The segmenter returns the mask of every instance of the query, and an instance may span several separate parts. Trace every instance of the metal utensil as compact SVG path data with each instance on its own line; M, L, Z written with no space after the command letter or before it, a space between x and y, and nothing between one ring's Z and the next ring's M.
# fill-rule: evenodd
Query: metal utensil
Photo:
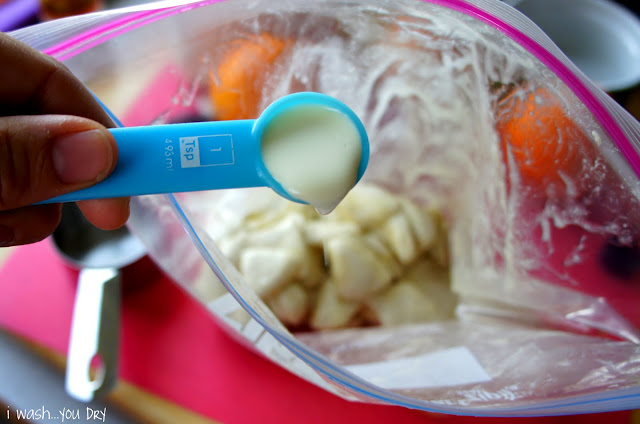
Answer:
M106 231L98 229L89 223L74 203L63 204L62 219L52 238L54 244L61 255L73 266L80 270L74 307L67 359L65 386L68 394L78 400L87 402L111 390L115 384L117 377L121 291L121 269L141 259L146 253L145 248L139 240L124 227L118 230ZM97 368L96 373L92 376L90 371L93 363Z

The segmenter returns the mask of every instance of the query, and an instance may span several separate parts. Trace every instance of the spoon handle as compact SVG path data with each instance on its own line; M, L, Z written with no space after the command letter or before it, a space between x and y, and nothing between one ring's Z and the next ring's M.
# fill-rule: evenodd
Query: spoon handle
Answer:
M88 402L112 390L117 380L121 286L121 274L116 268L85 268L80 273L76 295L70 336L65 379L65 387L68 394L77 400ZM96 367L96 376L90 377L91 363Z
M112 174L103 181L93 186L46 200L39 203L54 203L103 198L126 197L126 196L219 189L266 186L258 170L257 161L261 161L259 142L255 141L252 132L255 120L238 120L234 121L218 121L150 126L114 128L109 131L114 135L119 151L118 162Z

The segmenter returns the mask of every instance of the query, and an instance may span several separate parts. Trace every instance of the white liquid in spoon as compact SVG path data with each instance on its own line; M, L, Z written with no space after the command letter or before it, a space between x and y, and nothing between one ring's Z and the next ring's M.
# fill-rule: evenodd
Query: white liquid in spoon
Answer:
M359 131L351 120L340 111L319 105L307 105L295 107L283 112L273 119L265 129L261 140L262 157L268 171L290 195L313 206L322 214L330 213L356 184L362 153L362 143Z

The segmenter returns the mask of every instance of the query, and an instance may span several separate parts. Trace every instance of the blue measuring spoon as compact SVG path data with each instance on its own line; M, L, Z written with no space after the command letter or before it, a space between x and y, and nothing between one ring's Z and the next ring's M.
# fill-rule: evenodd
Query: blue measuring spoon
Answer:
M301 107L316 106L336 111L348 119L359 136L361 145L360 160L354 185L359 181L367 168L369 157L369 142L365 128L355 113L345 104L330 96L313 92L301 92L282 97L267 107L257 120L217 121L118 128L110 129L118 145L119 155L115 169L105 180L90 187L48 199L39 203L52 203L153 194L267 186L283 197L301 203L308 203L288 192L266 167L262 157L261 144L264 135L272 123L285 114Z

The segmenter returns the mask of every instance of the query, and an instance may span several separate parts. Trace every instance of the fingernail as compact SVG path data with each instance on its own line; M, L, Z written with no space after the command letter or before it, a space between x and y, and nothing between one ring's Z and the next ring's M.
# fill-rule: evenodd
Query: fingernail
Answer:
M15 235L13 229L9 227L2 225L0 225L0 247L5 247L10 246L14 243L15 239Z
M105 178L112 165L112 148L103 130L91 130L67 135L57 138L54 142L52 153L54 167L60 181L69 184L74 184L100 181Z

